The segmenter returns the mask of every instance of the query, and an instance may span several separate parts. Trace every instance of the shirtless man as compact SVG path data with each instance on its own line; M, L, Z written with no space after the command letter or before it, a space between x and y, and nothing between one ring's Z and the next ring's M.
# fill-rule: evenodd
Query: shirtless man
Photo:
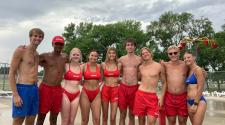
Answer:
M25 119L25 125L34 125L34 121L36 116L38 112L38 106L39 102L38 97L38 91L37 84L38 76L37 78L38 70L38 63L39 59L38 54L36 50L38 46L42 41L44 37L44 33L41 29L35 28L30 30L29 34L29 38L30 42L28 45L19 46L15 51L12 58L10 67L9 76L9 81L13 96L13 105L12 109L13 125L22 125Z
M45 53L41 54L39 58L40 58L39 64L44 67L44 75L43 80L39 88L40 101L39 112L38 116L37 123L36 125L43 125L46 115L50 110L50 125L56 125L57 121L57 116L61 109L62 96L62 92L61 83L63 77L65 64L67 61L67 55L61 53L64 46L64 39L60 36L55 36L52 41L52 45L54 49L53 52Z
M178 116L179 125L186 125L187 117L188 117L187 102L187 93L185 81L187 74L188 69L184 62L180 60L179 61L180 50L177 46L173 45L169 47L168 46L167 52L170 60L169 62L165 62L163 63L165 67L166 75L167 87L167 91L165 95L165 105L166 113L169 123L169 125L175 125L176 123L176 117Z
M154 61L152 53L150 49L146 47L145 47L141 49L141 56L144 62L140 65L139 70L140 71L138 74L141 79L141 83L136 93L134 107L134 114L138 116L139 120L139 125L145 125L145 117L147 114L148 120L149 118L147 125L155 125L157 119L159 114L159 106L161 107L163 104L164 96L166 91L165 74L164 67L160 64ZM158 101L157 92L157 88L158 82L161 78L163 84L162 89L160 101Z
M120 120L119 124L121 125L125 125L125 121L127 112L127 108L129 105L129 125L133 125L135 124L134 119L133 109L135 94L138 88L138 79L137 75L138 67L139 66L141 62L141 58L139 56L135 55L135 51L136 45L135 40L130 38L125 41L125 46L127 53L127 55L123 56L119 59L119 63L123 64L122 65L122 80L119 87L118 91L119 97L118 103L120 111Z

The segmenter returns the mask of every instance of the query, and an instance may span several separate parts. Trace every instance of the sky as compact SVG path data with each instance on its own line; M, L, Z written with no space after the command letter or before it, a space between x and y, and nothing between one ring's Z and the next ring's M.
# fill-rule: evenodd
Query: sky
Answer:
M213 23L213 27L216 32L221 31L221 27L225 22L225 0L37 0L5 0L1 1L0 8L0 63L10 63L14 50L20 45L24 45L29 43L29 38L28 36L29 30L35 27L41 28L45 33L45 37L42 43L38 48L38 52L40 53L52 51L51 40L56 35L61 35L64 31L64 27L72 22L77 24L84 21L88 22L92 22L98 24L103 24L112 23L118 21L131 19L141 21L144 25L148 25L152 21L158 20L159 16L167 11L171 11L179 13L186 12L192 13L195 17L195 18L206 17Z

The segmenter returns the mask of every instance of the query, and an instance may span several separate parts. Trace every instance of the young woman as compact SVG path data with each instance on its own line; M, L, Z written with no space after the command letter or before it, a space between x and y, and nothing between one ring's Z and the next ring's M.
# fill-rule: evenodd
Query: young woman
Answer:
M118 104L118 80L120 73L121 65L117 62L117 58L116 49L114 48L109 48L107 51L106 55L106 59L105 62L102 63L101 66L103 70L104 80L104 85L102 89L101 96L102 100L103 118L103 125L107 125L108 115L109 101L110 103L111 110L110 113L110 125L115 125L116 123L116 116Z
M98 64L97 63L98 55L97 51L91 51L88 58L89 60L88 62L82 65L82 68L84 77L83 88L81 94L80 100L80 104L82 120L81 125L87 125L89 120L89 116L90 110L91 108L92 114L93 125L100 125L101 104L101 99L100 92L99 83L101 79L100 65Z
M186 80L186 84L188 85L188 90L187 88L188 95L187 99L188 107L188 113L192 124L195 125L202 125L204 118L206 110L207 104L205 99L203 95L202 96L202 92L204 88L204 82L205 80L204 73L201 67L199 67L196 63L196 58L193 53L187 52L184 55L184 60L186 64L189 68L189 74Z
M64 77L65 85L64 83L63 91L62 106L61 117L62 125L74 125L75 118L77 113L78 105L79 107L80 90L79 86L81 82L82 78L82 71L80 65L81 58L82 56L81 51L77 48L73 48L70 53L70 62L65 65L66 73L65 71Z

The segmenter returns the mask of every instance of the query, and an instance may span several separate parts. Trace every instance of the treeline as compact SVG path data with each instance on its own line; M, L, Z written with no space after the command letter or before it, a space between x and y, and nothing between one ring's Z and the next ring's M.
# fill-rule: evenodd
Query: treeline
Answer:
M215 71L225 70L225 58L224 54L225 46L225 25L222 25L223 31L219 32L215 32L212 26L212 22L207 18L202 17L196 18L190 13L182 12L184 13L176 13L169 11L161 15L158 20L150 22L145 28L142 27L142 23L140 21L132 20L126 20L104 25L101 24L97 25L92 23L84 22L78 23L80 24L71 23L66 26L63 35L66 41L65 48L65 52L69 53L72 48L76 47L80 48L83 54L83 61L86 61L89 51L94 49L98 51L100 55L99 61L104 61L107 48L112 46L117 48L118 55L119 57L125 54L125 50L123 44L124 40L130 37L136 39L137 43L137 54L141 48L145 46L151 48L154 54L154 59L157 60L164 59L162 60L167 60L166 48L173 44L178 44L183 37L188 36L193 38L202 37L207 37L216 41L219 47L215 49L211 49L210 45L206 46L200 43L198 50L198 62L202 67L206 67L210 65Z

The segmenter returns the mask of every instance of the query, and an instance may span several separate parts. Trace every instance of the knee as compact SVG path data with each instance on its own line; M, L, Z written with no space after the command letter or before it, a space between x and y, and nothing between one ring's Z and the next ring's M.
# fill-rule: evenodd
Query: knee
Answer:
M74 125L74 120L72 121L70 121L68 125Z
M99 124L100 122L100 118L99 117L95 117L94 116L93 121L95 124Z
M111 117L110 119L111 123L114 123L116 119L116 117Z
M134 119L134 115L133 114L129 114L129 118L132 119Z
M170 119L169 121L169 125L175 125L176 123L176 119Z
M43 125L44 121L45 118L43 117L38 117L37 120L36 125Z
M120 117L125 119L126 117L126 112L121 112L120 115Z
M108 119L108 114L103 114L103 121L107 121Z
M61 120L61 125L68 125L69 121L69 119L67 118L65 118Z
M81 125L85 124L83 125L87 125L89 121L89 119L87 118L82 118L82 122L83 124Z
M50 124L52 125L56 125L57 121L57 119L55 118L51 118L50 120Z
M13 125L22 125L23 122L25 118L14 118L13 121Z
M180 120L178 120L179 124L180 125L186 125L186 120L184 119Z

